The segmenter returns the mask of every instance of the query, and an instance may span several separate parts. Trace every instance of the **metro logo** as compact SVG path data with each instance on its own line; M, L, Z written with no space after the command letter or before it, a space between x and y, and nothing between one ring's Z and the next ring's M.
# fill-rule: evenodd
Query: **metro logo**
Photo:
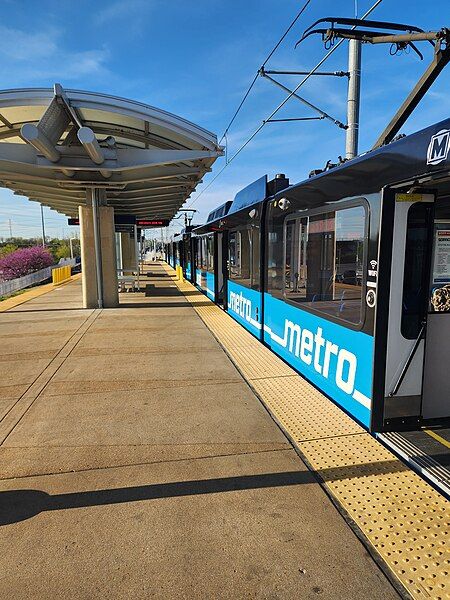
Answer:
M259 316L261 313L261 295L258 291L247 288L232 281L228 281L228 305L227 310L234 318L255 335L259 336L262 326L259 320Z
M354 354L323 337L323 329L319 326L314 333L305 328L301 329L299 325L288 320L285 320L285 325L283 342L288 348L289 352L293 354L307 365L313 364L314 370L328 380L330 372L330 365L333 360L336 364L332 370L335 374L335 383L341 390L348 394L352 395L354 392L357 367L357 358Z
M440 163L446 160L447 158L450 147L450 130L441 130L436 134L432 136L428 147L427 154L427 164L435 165Z
M264 299L264 341L289 364L358 420L362 424L369 428L371 419L372 369L374 346L374 337L364 332L349 328L279 299L265 292Z
M250 322L251 318L252 310L252 306L251 301L245 298L241 292L238 294L230 291L229 300L229 305L231 310L245 319Z

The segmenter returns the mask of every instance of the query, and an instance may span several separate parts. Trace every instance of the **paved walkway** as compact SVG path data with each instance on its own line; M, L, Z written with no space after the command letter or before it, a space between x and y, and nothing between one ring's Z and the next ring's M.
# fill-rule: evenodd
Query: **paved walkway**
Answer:
M316 598L389 600L398 596L188 302L159 265L151 265L146 294L124 294L120 309L81 310L81 282L73 282L0 315L0 597L13 599L172 598L205 599L228 598L301 599Z

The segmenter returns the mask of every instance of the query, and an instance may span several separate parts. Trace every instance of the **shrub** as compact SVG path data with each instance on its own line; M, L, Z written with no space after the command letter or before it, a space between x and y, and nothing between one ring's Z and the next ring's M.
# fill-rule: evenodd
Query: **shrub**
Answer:
M12 243L8 243L6 244L0 248L0 258L1 258L5 257L18 249L18 246Z
M39 246L20 249L0 259L0 279L5 280L9 280L17 278L50 266L54 264L54 260L50 252L44 248Z
M70 249L68 245L64 244L60 244L52 253L57 262L61 259L65 259L70 257Z

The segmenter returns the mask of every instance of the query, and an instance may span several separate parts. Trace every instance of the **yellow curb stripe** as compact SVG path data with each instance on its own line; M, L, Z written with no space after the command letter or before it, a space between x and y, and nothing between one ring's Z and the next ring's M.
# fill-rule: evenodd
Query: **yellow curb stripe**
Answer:
M5 312L13 308L47 293L55 289L54 283L44 284L44 285L33 288L16 297L9 298L0 302L0 313ZM73 276L72 275L71 279L66 281L57 287L60 287L74 281L78 280L81 276L81 274L77 274Z
M445 439L436 433L434 430L424 429L423 431L429 435L448 448L450 448L450 442Z

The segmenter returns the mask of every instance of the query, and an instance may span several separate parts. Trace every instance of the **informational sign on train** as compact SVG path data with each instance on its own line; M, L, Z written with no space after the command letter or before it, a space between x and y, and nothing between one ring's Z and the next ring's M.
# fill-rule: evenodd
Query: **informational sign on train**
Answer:
M450 283L450 226L445 229L437 228L435 232L434 253L433 276L433 284L446 283Z

